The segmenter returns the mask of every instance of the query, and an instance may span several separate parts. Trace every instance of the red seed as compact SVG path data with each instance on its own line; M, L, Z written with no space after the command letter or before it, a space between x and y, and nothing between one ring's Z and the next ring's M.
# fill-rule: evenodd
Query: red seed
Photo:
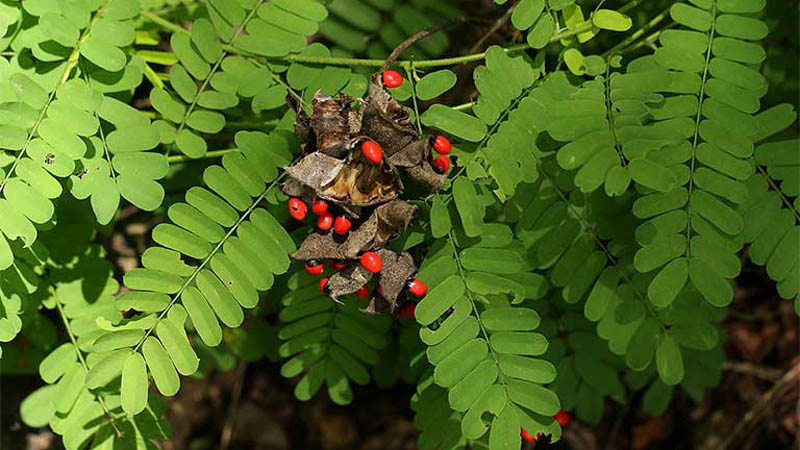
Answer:
M376 285L375 290L375 291L377 294L382 296L382 291L380 285Z
M335 219L334 226L334 230L337 234L342 235L347 234L351 227L351 221L347 217L343 216L339 216Z
M427 285L421 281L417 279L413 279L408 281L407 280L407 285L408 291L416 297L421 298L425 296L427 292Z
M348 263L344 260L338 260L330 263L331 270L332 269L338 271L338 270L342 270L348 267Z
M357 298L361 299L366 298L369 294L369 290L367 286L363 285L356 293Z
M361 150L364 157L372 163L377 165L382 161L383 157L383 151L381 146L376 142L371 140L367 140L362 143Z
M317 221L317 226L320 230L325 232L331 229L334 221L333 216L329 213L325 213L324 215L320 216Z
M416 307L416 303L412 302L406 302L401 308L398 312L398 315L402 317L410 318L414 319L414 312Z
M443 136L436 136L433 145L434 150L438 153L442 155L448 155L451 151L451 143L448 139Z
M325 214L327 212L328 208L328 204L326 201L317 199L313 202L312 207L312 211L314 215L321 216Z
M289 211L290 215L296 220L301 221L305 219L307 214L307 205L303 201L298 198L291 198L288 203Z
M557 413L553 416L560 426L564 426L568 424L572 419L570 414L560 409Z
M446 156L439 156L433 159L432 164L436 172L440 174L444 174L449 170L450 166L450 159Z
M314 276L318 276L322 274L324 270L324 267L319 261L311 259L313 260L308 260L305 264L305 269L309 275Z
M382 262L381 258L377 253L373 252L366 252L361 255L360 260L361 264L371 273L376 274L380 272L382 268Z
M522 429L521 434L522 437L525 442L532 443L536 441L536 438L530 434L524 429Z
M319 288L322 293L327 294L327 284L329 280L329 278L325 277L326 278L322 278L319 283Z
M398 72L391 70L385 70L382 75L384 85L389 88L397 88L403 84L403 78Z

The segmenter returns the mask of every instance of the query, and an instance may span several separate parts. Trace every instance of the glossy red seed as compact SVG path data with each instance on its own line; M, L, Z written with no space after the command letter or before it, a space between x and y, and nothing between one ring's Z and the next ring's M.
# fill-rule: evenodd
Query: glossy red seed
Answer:
M443 136L437 136L434 141L433 146L434 150L438 153L442 155L448 155L451 151L451 143L448 139Z
M307 214L307 205L301 200L297 198L291 198L288 203L289 211L290 215L295 219L301 221L305 219Z
M371 273L376 274L380 272L382 268L382 262L381 258L377 253L373 252L366 252L360 256L360 260L361 264Z
M342 235L347 234L351 227L351 221L347 217L343 216L339 216L335 219L334 226L334 230L337 234Z
M330 213L326 213L319 217L317 221L317 227L322 231L326 231L330 230L333 225L334 220L332 215Z
M521 434L522 437L525 442L532 443L536 441L536 438L526 431L527 430L522 429Z
M308 260L305 264L305 269L309 275L314 276L318 276L322 274L324 270L324 266L320 262L316 260Z
M407 285L408 291L415 296L421 298L425 296L427 292L427 285L418 279L408 280Z
M398 313L401 317L411 318L414 318L414 312L416 307L416 303L412 302L408 302L402 306Z
M327 212L328 208L328 204L326 201L322 200L315 200L312 205L312 210L313 214L319 216L323 215Z
M365 298L369 295L369 291L368 287L365 285L358 289L356 293L357 298L361 299Z
M557 414L553 416L560 426L564 426L568 424L572 419L570 414L560 409L557 413Z
M374 164L380 164L383 158L383 151L381 146L376 142L371 140L367 140L362 143L361 149L362 153L367 160Z
M338 271L338 270L342 270L348 267L348 263L346 261L342 260L337 260L339 261L334 261L330 263L331 270L332 269Z
M327 294L326 287L327 287L327 283L329 280L329 278L325 277L326 278L322 278L319 283L319 287L320 291L326 294Z
M382 75L383 82L386 87L393 88L400 87L403 83L403 78L398 72L391 70L385 70Z
M450 166L450 159L445 156L439 156L433 159L432 164L436 172L440 174L444 174L449 170Z

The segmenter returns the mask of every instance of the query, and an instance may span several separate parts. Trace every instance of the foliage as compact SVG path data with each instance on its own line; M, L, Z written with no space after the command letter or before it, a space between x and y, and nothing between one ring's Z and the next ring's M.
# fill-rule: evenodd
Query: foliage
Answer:
M307 112L315 94L364 96L371 76L395 47L424 28L462 15L464 3L445 0L92 0L88 1L10 0L0 3L0 339L4 372L38 371L44 384L21 403L21 416L28 426L50 426L68 448L150 448L170 435L163 399L180 391L180 376L232 367L232 359L282 361L281 374L296 380L295 397L308 401L325 385L331 401L346 406L359 391L352 385L409 383L417 386L411 402L423 449L519 449L521 429L560 438L561 430L552 416L562 408L593 424L599 422L610 402L620 403L642 391L642 407L650 414L662 414L679 389L698 402L720 379L725 336L718 324L726 315L745 256L776 282L778 294L800 306L800 178L795 105L776 103L797 89L774 84L786 70L762 44L776 22L764 14L765 0L632 1L614 10L607 3L566 0L497 1L496 17L506 16L524 44L498 45L453 58L460 30L445 29L409 47L394 65L407 82L390 92L406 107L416 125L451 136L457 162L442 190L414 201L422 212L413 227L392 245L412 253L430 290L410 319L361 313L355 296L335 305L290 257L309 226L287 226L286 197L276 188L300 148L292 132L297 110L286 106L287 96ZM120 221L119 208L127 203L158 218L139 266L124 274L122 288L101 244ZM163 184L189 185L191 167L202 167L201 181L169 196ZM472 102L456 106L436 101L455 97Z

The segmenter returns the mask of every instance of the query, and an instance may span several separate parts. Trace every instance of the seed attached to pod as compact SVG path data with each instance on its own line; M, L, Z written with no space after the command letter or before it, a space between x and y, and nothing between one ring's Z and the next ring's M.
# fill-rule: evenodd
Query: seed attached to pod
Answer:
M350 220L345 216L339 216L335 219L334 226L334 232L340 235L346 235L350 230L352 224Z
M334 220L333 217L330 213L325 213L324 215L320 216L317 221L317 226L321 231L326 232L332 228Z
M313 214L317 216L321 216L325 214L328 210L328 204L326 201L317 199L312 204L312 210Z
M524 429L521 430L521 435L523 440L528 443L532 443L536 441L536 438L529 433Z
M357 298L361 299L366 298L369 294L369 290L367 286L363 285L356 293Z
M329 280L329 278L325 277L326 278L322 278L319 283L319 288L321 292L327 295L327 284Z
M384 85L389 88L395 88L400 87L403 83L403 78L398 72L391 70L387 70L383 72L382 77Z
M436 136L433 142L433 147L436 152L442 155L448 155L451 151L451 143L446 137L439 135L441 136Z
M324 265L317 260L311 259L306 262L304 266L308 274L312 276L318 276L322 274L324 269Z
M361 148L362 153L367 160L374 164L380 164L383 158L383 151L381 146L376 142L371 140L367 140L362 143Z
M296 220L301 221L305 219L307 214L307 205L303 201L298 198L291 198L288 203L289 211L290 215Z
M419 299L425 296L427 292L427 285L421 281L417 279L411 279L406 282L406 286L409 292Z
M444 174L449 170L450 166L450 159L446 156L439 156L433 159L432 164L436 172L440 174Z
M343 260L335 260L330 263L330 268L337 271L342 270L348 267L348 265L347 261Z
M380 272L382 268L382 262L381 258L377 253L373 252L366 252L361 255L360 260L361 264L371 273L376 274Z
M570 414L560 409L553 417L558 423L562 427L568 424L572 419Z

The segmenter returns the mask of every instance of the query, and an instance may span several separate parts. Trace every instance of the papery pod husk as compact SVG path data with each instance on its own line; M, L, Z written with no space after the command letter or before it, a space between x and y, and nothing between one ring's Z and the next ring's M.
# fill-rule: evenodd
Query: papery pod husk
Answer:
M431 192L439 189L448 177L444 174L438 174L430 163L432 151L432 139L428 138L413 142L394 154L388 158L390 164L396 167L405 169L406 173L411 180L424 186Z
M396 200L377 207L363 224L352 230L343 240L333 232L322 233L316 232L309 235L292 257L299 260L320 259L341 259L348 260L357 259L361 253L368 251L375 251L383 247L392 239L403 233L410 225L417 213L418 208L402 200Z
M362 125L361 132L382 145L385 157L390 157L411 143L419 139L419 134L411 121L408 113L391 95L382 85L379 80L380 75L376 74L373 78L369 88L368 98L363 109Z
M316 137L316 150L330 156L341 158L347 156L352 135L358 133L361 128L361 113L350 108L354 98L344 95L337 97L324 96L317 94L312 101L312 114L310 120L310 125Z

